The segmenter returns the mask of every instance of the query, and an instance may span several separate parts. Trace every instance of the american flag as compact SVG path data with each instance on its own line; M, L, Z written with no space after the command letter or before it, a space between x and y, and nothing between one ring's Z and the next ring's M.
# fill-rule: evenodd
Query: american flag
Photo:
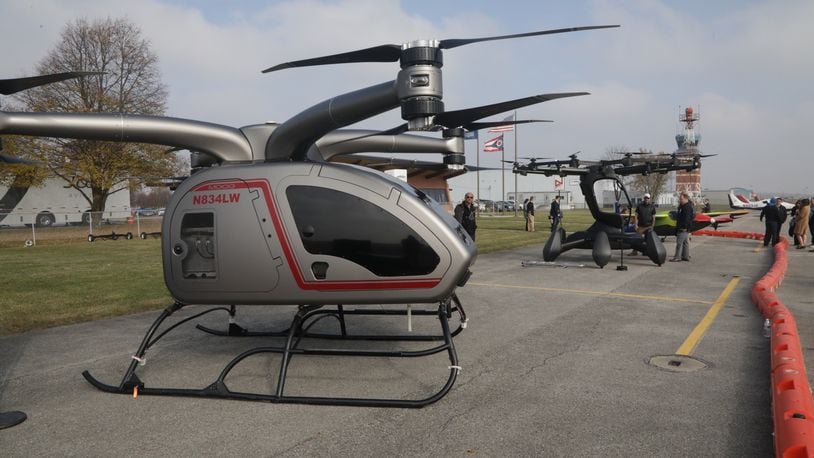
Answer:
M512 124L508 124L506 125L498 126L488 130L489 133L508 132L513 131L514 125ZM509 122L514 121L514 114L512 114L502 121Z
M476 141L478 138L478 133L477 129L472 131L466 131L464 134L464 139L467 140L475 139Z
M483 150L485 152L503 152L503 133L501 135L485 142Z

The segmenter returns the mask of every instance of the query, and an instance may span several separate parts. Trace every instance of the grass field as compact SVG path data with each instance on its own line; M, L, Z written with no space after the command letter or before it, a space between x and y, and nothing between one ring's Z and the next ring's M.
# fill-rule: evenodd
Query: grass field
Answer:
M87 242L87 228L52 228L43 232L36 247L24 248L22 242L28 233L24 229L0 232L0 276L3 286L0 296L0 336L55 326L163 308L172 301L163 280L160 240L151 238L127 240ZM543 244L549 235L550 227L543 211L539 213L536 233L525 232L523 216L483 216L478 219L477 245L481 254L532 244ZM587 210L574 210L565 213L564 226L569 232L586 228L593 221ZM113 228L105 227L94 233L112 232ZM126 227L114 230L118 233L126 232Z

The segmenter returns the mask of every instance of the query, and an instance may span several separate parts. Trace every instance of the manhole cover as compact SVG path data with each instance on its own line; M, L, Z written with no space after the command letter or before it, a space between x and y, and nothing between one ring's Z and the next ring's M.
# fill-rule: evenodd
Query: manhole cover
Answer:
M651 357L648 361L649 364L663 370L674 372L693 372L709 368L711 364L694 357L683 355L657 355Z

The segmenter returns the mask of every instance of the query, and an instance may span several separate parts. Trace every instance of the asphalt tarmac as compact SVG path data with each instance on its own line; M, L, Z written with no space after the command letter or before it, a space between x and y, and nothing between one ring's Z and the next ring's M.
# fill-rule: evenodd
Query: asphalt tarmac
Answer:
M762 334L763 320L749 298L751 285L767 271L773 256L756 241L694 236L690 261L655 266L642 256L624 258L628 271L617 271L618 255L602 270L593 265L588 250L563 253L556 265L523 265L523 261L541 261L541 245L478 257L470 283L457 291L469 317L468 328L455 339L462 371L450 394L424 409L367 408L296 405L173 397L119 395L99 392L82 378L84 368L108 383L117 384L142 336L158 313L154 312L9 336L0 338L0 410L20 410L28 413L28 421L0 432L0 456L190 456L194 455L307 456L767 456L773 453L769 382L769 342ZM413 359L294 357L286 387L287 394L356 396L419 397L432 393L445 382L449 361L442 355ZM243 350L260 345L282 345L282 339L216 337L185 324L165 337L149 353L138 375L149 386L202 388L210 384L228 361ZM809 362L814 356L814 299L810 298L814 252L789 250L790 270L777 294L795 314ZM279 356L259 355L246 360L227 381L232 389L274 390ZM289 307L239 307L237 320L252 329L285 327L294 310ZM354 332L407 331L406 318L359 318L352 323ZM730 229L760 232L761 224L751 215L738 220ZM413 317L414 332L435 331L437 318ZM226 326L225 314L218 312L196 320L214 327ZM705 328L693 333L711 309L718 312ZM333 348L341 343L306 341L307 345ZM203 308L182 309L178 317L189 317ZM651 357L661 355L664 368L649 364ZM694 360L673 357L680 349ZM671 237L665 244L670 255L675 245ZM369 342L352 346L373 349Z

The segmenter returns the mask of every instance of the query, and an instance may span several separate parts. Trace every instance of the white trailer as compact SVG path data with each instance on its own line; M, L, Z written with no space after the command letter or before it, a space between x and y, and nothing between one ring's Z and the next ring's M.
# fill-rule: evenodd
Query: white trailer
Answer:
M0 185L0 226L20 227L34 224L41 226L87 224L98 219L105 221L124 221L131 216L130 197L129 189L125 188L108 196L104 212L91 214L90 205L79 191L69 186L67 182L60 178L55 177L46 179L40 187L9 187ZM86 193L91 194L89 188Z

